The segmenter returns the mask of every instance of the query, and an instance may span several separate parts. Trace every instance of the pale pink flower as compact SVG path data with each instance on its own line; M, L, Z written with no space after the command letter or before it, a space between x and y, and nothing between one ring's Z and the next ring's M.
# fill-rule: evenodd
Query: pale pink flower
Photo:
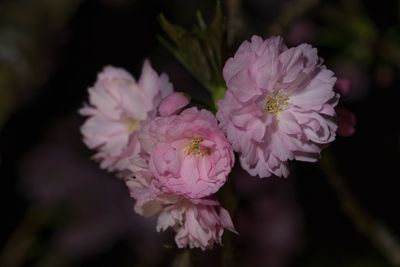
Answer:
M189 200L177 195L169 194L164 194L157 190L152 183L152 178L140 176L138 177L127 179L126 183L128 187L132 197L136 199L135 211L140 214L147 217L154 216L158 216L156 228L158 232L163 231L170 227L176 232L175 240L178 247L200 248L204 250L208 248L212 248L215 243L221 244L221 238L225 229L229 230L236 233L228 211L221 207L218 201L210 197L197 200Z
M320 151L328 144L334 140L337 127L334 108L338 101L339 95L332 90L336 80L332 71L326 69L318 55L316 49L307 44L303 44L289 49L285 45L281 37L274 37L264 40L257 36L253 36L250 41L245 41L239 48L234 57L226 62L223 73L228 89L223 100L219 102L217 116L228 137L235 151L239 152L242 167L252 175L263 177L274 175L287 177L289 173L288 166L288 160L315 161L319 158Z
M150 217L156 215L161 212L163 207L164 203L166 203L168 198L172 198L173 203L176 197L172 196L168 196L160 197L162 193L158 188L154 186L153 177L149 173L145 171L136 172L135 177L131 176L125 177L125 181L130 193L131 197L136 200L134 207L135 212L145 217Z
M154 183L162 192L181 196L192 199L196 199L208 196L216 192L225 182L234 162L234 157L232 149L222 130L219 127L216 119L208 110L199 110L196 108L190 108L185 110L178 115L173 115L165 117L157 117L144 123L141 130L138 134L143 152L139 154L142 158L142 162L148 161L148 170L154 178Z
M157 112L157 108L162 98L172 93L173 89L172 85L169 81L167 75L163 74L159 76L152 68L149 62L145 61L143 65L142 72L140 79L137 82L129 73L122 69L109 66L99 73L95 85L89 89L89 104L80 110L81 114L89 117L81 128L85 143L89 148L98 150L98 152L94 157L101 161L101 167L110 170L120 170L125 168L129 162L129 156L141 150L134 133L139 129L142 122L147 119L155 116Z
M165 207L158 217L157 231L164 230L170 227L176 230L175 242L179 248L183 248L187 247L192 248L199 248L203 250L210 248L212 248L215 243L220 244L222 243L222 236L225 229L236 233L230 216L227 210L221 207L217 201L210 199L205 200L199 200L198 204L186 200L182 200L172 205Z
M156 230L163 231L170 227L176 232L175 240L178 247L200 248L204 250L208 248L212 248L215 243L221 244L221 238L225 229L236 233L228 211L221 207L220 203L212 197L190 200L178 195L162 193L154 184L152 178L144 173L135 177L130 177L125 180L132 197L136 200L135 207L135 211L140 214L147 217L154 216L158 216Z

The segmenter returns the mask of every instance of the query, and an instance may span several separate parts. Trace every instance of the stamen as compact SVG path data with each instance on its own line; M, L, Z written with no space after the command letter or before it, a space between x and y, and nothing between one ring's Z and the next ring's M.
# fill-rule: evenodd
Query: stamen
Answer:
M288 99L289 101L289 97L283 93L279 91L275 91L277 92L272 93L269 95L268 95L265 107L265 111L269 113L273 114L276 116L278 116L281 111L289 104Z
M127 117L123 119L123 122L125 126L128 133L132 133L139 129L140 125L140 123L139 121L135 119L130 117Z
M203 156L208 155L210 154L210 150L208 148L204 148L200 147L200 145L203 140L199 138L193 138L188 142L189 143L185 145L184 150L185 155L195 154L197 156Z

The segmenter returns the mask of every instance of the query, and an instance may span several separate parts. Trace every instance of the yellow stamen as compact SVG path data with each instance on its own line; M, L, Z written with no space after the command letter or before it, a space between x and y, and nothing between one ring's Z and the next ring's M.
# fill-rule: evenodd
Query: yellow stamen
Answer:
M140 126L140 122L139 121L135 119L130 117L127 117L123 119L123 122L128 132L128 133L132 133L137 130L138 130Z
M277 91L273 93L269 95L268 95L265 107L265 111L269 113L273 114L276 116L278 116L281 111L289 104L288 99L289 101L289 97L279 91Z
M195 154L197 156L203 156L208 155L210 154L210 150L208 148L204 148L200 147L200 145L202 141L202 139L198 138L193 138L185 145L184 150L185 155Z

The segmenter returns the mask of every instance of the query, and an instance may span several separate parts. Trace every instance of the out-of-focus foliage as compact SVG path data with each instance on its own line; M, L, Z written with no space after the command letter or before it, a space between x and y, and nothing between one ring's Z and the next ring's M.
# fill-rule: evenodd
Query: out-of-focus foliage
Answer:
M160 15L160 23L164 31L169 37L173 43L173 45L162 37L159 37L160 42L180 61L203 86L211 92L214 100L220 99L223 95L224 91L224 82L222 76L222 72L225 56L224 49L225 47L226 33L225 19L222 13L221 6L218 1L214 17L208 28L200 11L197 12L197 18L198 24L193 27L192 31L188 31L182 27L173 24L166 19L164 15Z
M80 0L15 0L0 2L0 128L9 114L14 110L16 106L27 100L39 86L43 84L50 73L55 59L56 51L62 40L58 38L60 31L64 30L65 25L75 9Z
M373 81L378 88L389 88L395 81L395 76L400 64L400 44L399 39L400 33L400 29L398 25L387 28L383 30L379 29L375 23L368 15L363 4L360 0L351 0L349 1L342 1L338 4L326 3L322 3L317 21L320 21L317 32L316 40L316 45L332 49L335 53L330 62L341 65L350 65L354 66L361 71L373 71Z

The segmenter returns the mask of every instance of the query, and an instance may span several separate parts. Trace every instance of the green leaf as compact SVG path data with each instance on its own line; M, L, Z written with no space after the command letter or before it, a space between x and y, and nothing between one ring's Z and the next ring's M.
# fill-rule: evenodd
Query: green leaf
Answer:
M175 44L170 44L165 39L162 43L169 51L173 52L173 54L195 77L202 84L209 88L207 81L211 80L211 75L207 61L202 47L200 41L194 33L190 32L179 26L171 23L162 15L160 17L160 22L162 27L165 32L173 42Z
M217 1L217 5L216 10L213 21L212 22L209 28L208 32L208 36L209 42L210 42L214 52L216 53L216 57L218 65L222 68L223 63L222 52L225 48L224 46L226 43L226 21L223 15L221 7L220 1Z
M225 90L225 84L222 75L222 70L224 62L224 51L226 47L226 25L219 0L217 3L215 14L208 28L202 14L198 11L196 14L198 25L193 26L191 32L180 26L173 24L166 19L164 15L160 14L160 23L163 30L169 38L169 41L162 37L158 37L160 43L166 47L178 60L205 88L212 93L214 100L223 97Z

